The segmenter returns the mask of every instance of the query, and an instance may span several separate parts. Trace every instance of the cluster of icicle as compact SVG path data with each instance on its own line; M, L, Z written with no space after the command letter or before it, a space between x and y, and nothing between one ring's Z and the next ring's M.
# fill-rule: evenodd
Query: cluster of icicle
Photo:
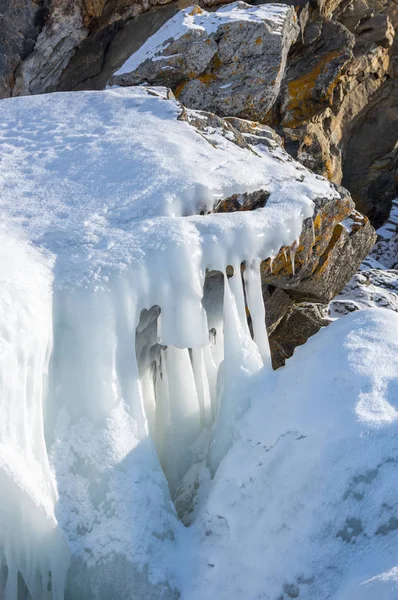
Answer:
M213 475L229 446L235 420L247 409L248 401L244 388L248 377L263 367L270 368L270 354L266 331L259 258L250 261L222 256L213 261L204 251L199 259L189 248L174 264L166 256L157 264L140 264L115 275L105 286L89 285L62 291L52 287L53 269L40 252L19 241L2 236L4 252L11 258L2 260L0 384L0 479L1 483L0 516L1 535L0 564L0 595L4 600L84 598L64 591L73 587L73 564L100 562L108 515L115 519L115 488L125 504L120 512L121 538L126 534L125 546L132 545L132 556L146 534L145 525L130 527L128 513L140 493L139 484L133 489L134 451L146 440L153 439L172 497L192 463L191 449L203 430L210 430L206 461ZM292 220L290 232L280 239L280 246L299 237L303 218ZM222 273L221 264L233 266L233 277ZM116 468L123 463L126 472L122 479ZM91 525L86 523L89 511L95 513ZM95 482L95 502L90 486ZM218 275L205 277L216 268ZM240 247L231 237L230 246Z

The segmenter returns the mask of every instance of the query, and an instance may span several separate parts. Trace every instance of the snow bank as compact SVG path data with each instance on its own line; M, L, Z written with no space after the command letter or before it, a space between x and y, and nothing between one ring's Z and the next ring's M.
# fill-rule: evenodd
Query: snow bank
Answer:
M186 541L186 553L195 544L191 554L194 574L183 579L183 597L192 600L215 597L219 599L290 598L347 600L357 598L396 599L396 573L398 538L396 534L398 481L396 477L398 420L398 315L382 309L355 313L337 321L308 340L306 345L297 349L285 368L271 374L259 373L250 390L252 405L237 427L233 446L220 464L208 496Z

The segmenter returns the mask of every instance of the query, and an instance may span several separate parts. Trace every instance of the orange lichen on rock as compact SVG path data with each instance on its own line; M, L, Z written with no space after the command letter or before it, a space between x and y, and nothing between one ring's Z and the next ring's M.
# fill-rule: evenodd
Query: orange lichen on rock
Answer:
M174 95L178 98L187 84L189 80L188 79L180 82L176 87L174 91Z
M195 5L192 10L189 14L191 16L198 15L203 13L203 10L197 5Z
M199 76L197 79L206 84L207 85L208 85L213 81L217 78L216 77L214 74L210 73L206 74L204 74Z
M285 110L287 116L284 121L284 126L292 128L297 127L303 122L311 118L317 109L312 99L312 94L317 80L329 63L334 59L341 55L340 49L335 51L325 54L312 70L293 80L288 83L288 89L289 99ZM325 95L324 100L330 101L330 97L341 76L340 70L328 87Z

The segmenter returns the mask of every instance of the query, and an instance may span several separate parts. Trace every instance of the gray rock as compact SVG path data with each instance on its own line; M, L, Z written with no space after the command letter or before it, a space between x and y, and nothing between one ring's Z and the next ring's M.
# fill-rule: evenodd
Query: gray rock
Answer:
M345 155L343 184L352 192L353 198L361 212L366 213L376 226L380 226L388 216L392 199L398 196L398 79L392 79L386 81L359 115L354 124L351 136L347 143Z
M15 80L15 72L21 61L32 52L44 18L44 1L30 2L22 2L19 0L0 1L0 97L7 97L11 96Z
M244 12L255 9L242 2L234 3L235 11L242 11L242 19L228 19L219 11L220 25L214 30L187 29L185 34L178 38L169 40L156 49L131 72L117 75L111 78L110 84L126 86L147 82L151 84L170 86L186 107L211 111L223 116L237 116L261 121L275 102L284 73L287 55L291 45L297 37L299 30L294 9L280 6L279 15L275 20L275 7L270 9L268 18L265 9L261 20L247 20ZM192 12L192 17L202 18L205 14L198 6ZM169 22L167 27L172 28L174 22Z
M274 370L284 365L286 360L292 355L296 347L305 343L307 339L318 332L320 328L328 325L331 321L327 314L327 306L322 304L310 303L297 303L292 306L290 310L269 338L272 355L272 361Z

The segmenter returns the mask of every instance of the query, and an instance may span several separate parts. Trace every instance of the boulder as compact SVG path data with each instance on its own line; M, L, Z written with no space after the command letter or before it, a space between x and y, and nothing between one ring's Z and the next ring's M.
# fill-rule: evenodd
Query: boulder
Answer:
M235 116L262 121L275 102L285 70L287 54L299 31L294 8L283 5L267 5L254 7L242 2L237 2L212 13L206 12L197 6L181 11L143 45L110 80L111 85L129 86L145 83L170 86L185 106L215 112L221 116Z
M23 59L32 52L44 18L44 2L21 2L18 0L11 0L8 2L2 2L0 8L0 98L10 96L15 82L15 72L18 66Z

